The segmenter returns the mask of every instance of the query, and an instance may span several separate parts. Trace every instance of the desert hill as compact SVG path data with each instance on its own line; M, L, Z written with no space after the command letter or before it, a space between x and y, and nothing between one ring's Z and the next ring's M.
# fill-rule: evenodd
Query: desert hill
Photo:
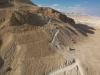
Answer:
M76 24L75 23L74 19L68 17L64 14L51 8L47 7L40 7L33 3L29 0L1 0L0 3L1 3L0 8L0 75L48 75L54 71L61 68L72 65L76 60L75 53L73 53L77 50L74 47L79 43L77 42L81 42L86 39L88 35L93 34L95 29L91 27L84 25ZM66 75L80 75L81 73L82 72L78 70L77 67L75 67ZM62 74L64 74L63 71Z

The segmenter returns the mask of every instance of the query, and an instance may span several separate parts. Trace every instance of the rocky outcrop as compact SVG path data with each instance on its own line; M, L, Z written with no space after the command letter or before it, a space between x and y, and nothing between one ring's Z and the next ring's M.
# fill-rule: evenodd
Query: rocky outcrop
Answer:
M39 8L38 12L39 12L51 18L59 20L66 23L75 24L75 21L71 18L68 17L64 14L63 14L60 12L54 9L47 7L43 7Z
M32 3L31 0L0 0L0 8L5 7L16 5L20 4L18 3L23 4L23 3L26 4L36 5Z
M9 3L9 0L0 0L0 4L5 4Z
M44 17L37 14L23 11L17 12L19 11L17 11L13 13L11 17L10 24L10 25L17 26L18 24L18 26L26 24L33 25L37 26L36 25L38 26L45 25L47 21Z
M10 0L10 2L15 4L20 3L32 4L33 4L31 0ZM35 5L35 4L34 3L34 5Z
M11 5L9 1L10 0L0 0L0 8L2 8L6 7L11 6Z

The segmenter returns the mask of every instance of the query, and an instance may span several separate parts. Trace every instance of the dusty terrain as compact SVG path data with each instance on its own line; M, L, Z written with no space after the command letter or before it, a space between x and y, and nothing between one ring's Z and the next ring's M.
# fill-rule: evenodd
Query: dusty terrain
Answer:
M88 16L83 16L79 15L81 16L77 15L75 16L71 15L70 17L74 18L75 19L77 23L79 23L90 26L94 28L95 28L95 33L93 35L89 35L87 40L86 40L82 43L81 43L77 46L77 50L79 50L78 56L79 54L78 58L79 57L81 62L83 65L84 69L88 72L87 75L100 75L100 53L99 55L100 49L100 17Z
M99 43L99 31L100 33L99 24L99 18L98 20L92 19L88 17L84 18L80 17L76 18L75 16L68 16L60 12L48 7L39 7L33 3L29 0L10 0L9 2L6 0L2 0L1 2L0 0L1 5L0 6L0 53L0 75L100 75L99 56L99 48L100 50Z

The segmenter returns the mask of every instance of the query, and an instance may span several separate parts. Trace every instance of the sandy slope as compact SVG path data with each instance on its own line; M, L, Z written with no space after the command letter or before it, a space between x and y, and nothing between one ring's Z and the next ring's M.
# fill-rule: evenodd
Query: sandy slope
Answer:
M84 43L81 43L77 45L77 49L76 54L77 52L78 58L79 58L86 73L86 75L100 75L100 18L98 17L99 18L95 17L88 17L90 16L86 17L88 16L76 17L74 15L74 19L75 17L77 21L76 20L77 23L86 24L90 26L95 28L96 30L95 29L95 34L88 36L87 40L84 41Z

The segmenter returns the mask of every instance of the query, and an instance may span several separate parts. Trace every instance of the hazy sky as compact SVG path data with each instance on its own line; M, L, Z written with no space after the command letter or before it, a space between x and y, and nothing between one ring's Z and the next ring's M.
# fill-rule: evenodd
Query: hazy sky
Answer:
M48 6L56 9L63 12L74 12L79 13L77 12L83 13L87 13L93 15L99 15L100 17L100 0L32 0L33 2L41 6Z

